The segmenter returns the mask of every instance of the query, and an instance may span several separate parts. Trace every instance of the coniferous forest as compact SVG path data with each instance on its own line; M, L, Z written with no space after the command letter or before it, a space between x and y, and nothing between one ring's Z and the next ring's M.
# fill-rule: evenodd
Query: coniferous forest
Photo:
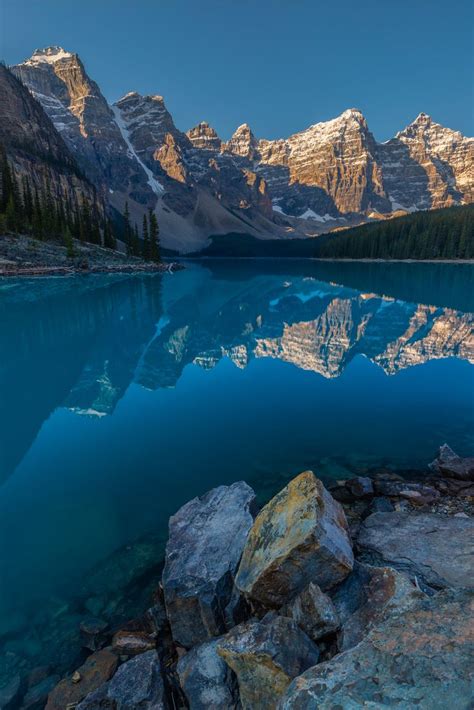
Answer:
M89 200L84 196L79 200L74 192L53 192L49 181L46 176L41 190L25 175L18 177L8 159L4 148L0 143L0 233L25 234L39 240L60 242L67 248L68 256L74 257L74 239L114 250L118 249L116 232L119 231L128 255L142 258L146 261L160 262L159 228L156 216L151 209L144 215L142 229L140 235L137 224L131 225L128 203L120 220L118 230L96 198Z
M380 259L474 259L474 206L470 205L416 213L390 220L365 225L351 229L325 239L321 241L315 255L322 258Z

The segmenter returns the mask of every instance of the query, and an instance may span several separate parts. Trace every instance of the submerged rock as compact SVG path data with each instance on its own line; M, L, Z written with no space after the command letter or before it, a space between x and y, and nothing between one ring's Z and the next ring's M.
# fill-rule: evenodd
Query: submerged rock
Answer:
M269 608L278 608L300 592L311 580L323 589L327 590L343 580L351 571L353 564L353 555L349 538L346 518L342 509L311 471L306 471L295 478L260 511L251 530L245 546L236 578L236 585L245 595Z
M21 710L43 710L47 701L49 694L57 684L60 679L59 675L52 675L43 679L38 683L29 688L22 702Z
M333 595L333 600L342 622L342 628L339 637L339 648L344 651L354 646L366 636L371 627L385 619L394 608L402 609L424 596L405 575L389 567L375 567L357 562L353 572L340 586Z
M362 524L357 542L366 561L391 565L400 571L406 571L412 579L416 578L434 588L442 588L447 586L474 588L474 520L469 518L458 518L428 513L393 512L372 514Z
M285 691L292 679L318 662L319 654L318 648L298 627L293 620L270 613L262 621L252 620L239 625L218 641L218 652L237 676L241 703L244 710L271 710L276 707L279 699Z
M236 677L229 667L217 652L219 639L216 639L202 644L194 648L180 659L177 666L177 670L182 688L188 701L190 710L233 710L240 707Z
M472 699L470 677L474 615L472 595L464 591L451 590L421 599L408 609L393 609L386 620L372 629L358 645L326 662L313 667L292 682L280 704L281 710L306 710L310 709L327 710L369 707L373 708L392 707L426 710L444 710L448 707L468 708Z
M106 636L106 632L108 628L108 623L101 619L93 617L88 617L80 622L80 629L82 646L91 650L94 651L105 645Z
M252 512L255 498L253 490L243 481L229 486L220 486L184 505L170 520L170 535L166 550L166 560L163 575L163 585L166 608L174 640L188 648L226 631L226 607L231 600L235 572L249 531L253 522Z
M73 682L72 677L65 678L58 683L49 695L46 710L63 710L69 705L76 705L90 693L98 688L112 677L118 665L118 657L107 648L92 654L76 672L79 674L80 678L79 682Z
M12 679L0 688L0 706L1 710L14 710L14 708L18 706L18 701L22 692L22 684L20 675L16 674Z
M282 607L280 613L293 619L302 630L307 634L310 639L316 641L322 637L336 631L340 627L340 622L338 614L330 597L323 593L317 584L311 583L291 601L292 602Z
M434 471L448 478L458 479L464 481L474 481L474 457L464 458L459 456L445 443L440 449L438 457L430 464L430 468Z

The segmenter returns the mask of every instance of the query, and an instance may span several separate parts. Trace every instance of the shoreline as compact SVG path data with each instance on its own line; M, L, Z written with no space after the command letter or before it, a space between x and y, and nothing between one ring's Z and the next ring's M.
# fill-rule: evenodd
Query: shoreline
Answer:
M153 677L156 707L199 708L204 697L214 707L247 707L290 708L301 692L300 684L305 677L331 702L332 692L319 685L329 670L341 685L342 700L350 701L352 683L345 684L344 668L354 655L358 671L358 691L368 703L378 700L371 679L374 662L385 678L387 698L398 697L401 680L392 673L393 655L379 657L379 640L390 644L395 633L397 667L414 666L425 682L414 690L427 692L426 700L439 690L438 654L427 668L422 651L417 651L418 615L429 643L436 645L439 633L444 666L456 679L462 671L466 640L457 627L453 631L451 612L456 605L459 626L469 622L465 588L473 585L465 549L473 530L474 459L461 459L444 445L438 458L426 469L402 471L378 468L350 479L320 481L310 470L298 475L258 510L253 489L243 481L219 486L184 504L170 519L169 536L163 559L153 556L152 579L145 579L142 567L134 584L142 590L140 607L133 610L133 600L122 590L126 622L114 623L95 605L94 589L88 589L88 615L70 620L79 626L83 657L62 671L52 669L27 692L41 694L47 710L115 708L130 691L134 677L143 675L138 691L151 687L148 682ZM130 546L126 546L115 562L130 564ZM449 698L464 694L464 686L453 683ZM406 703L410 707L412 683L403 684ZM25 693L25 687L19 681L12 692ZM263 544L267 554L263 561L258 552ZM31 669L28 676L36 679L39 670ZM448 645L451 650L448 658L443 651ZM368 657L358 659L362 648ZM269 673L262 683L262 672ZM309 520L313 527L308 537Z
M97 274L102 273L122 273L126 274L145 273L172 273L175 271L181 270L185 267L177 262L172 261L167 264L163 263L151 265L152 264L133 264L93 266L87 269L76 267L53 266L0 269L0 278L23 277L69 276Z
M283 262L288 261L321 262L342 263L405 263L416 264L420 263L437 264L461 264L474 265L474 259L382 259L370 259L366 258L356 259L342 258L338 259L334 258L327 258L300 256L286 256L256 255L242 256L238 255L232 256L224 255L200 256L194 255L190 256L184 255L179 255L171 257L179 261L184 260L195 261L218 260L275 260Z

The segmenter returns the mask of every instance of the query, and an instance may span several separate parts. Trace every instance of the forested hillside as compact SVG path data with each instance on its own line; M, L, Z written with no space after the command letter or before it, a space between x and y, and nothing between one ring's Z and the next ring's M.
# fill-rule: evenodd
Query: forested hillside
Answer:
M474 259L474 206L470 205L439 210L414 213L397 219L363 225L320 240L316 246L315 255L325 258L420 259Z

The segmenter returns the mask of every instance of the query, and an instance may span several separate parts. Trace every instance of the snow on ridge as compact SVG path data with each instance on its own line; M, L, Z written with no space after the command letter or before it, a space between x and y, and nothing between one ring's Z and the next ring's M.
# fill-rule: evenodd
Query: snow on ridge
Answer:
M58 46L51 46L43 49L36 49L31 57L23 63L28 64L33 64L44 63L53 64L62 59L68 59L72 58L73 54Z
M308 208L305 212L298 216L301 219L307 219L305 220L311 219L320 222L324 223L328 221L334 221L338 219L327 213L321 216L313 211L312 209Z
M146 174L148 179L147 181L155 195L162 195L164 191L164 188L161 184L155 177L152 172L139 157L132 145L127 127L121 115L120 110L117 105L112 105L111 108L115 118L115 121L128 148L131 154L131 156L135 158Z

